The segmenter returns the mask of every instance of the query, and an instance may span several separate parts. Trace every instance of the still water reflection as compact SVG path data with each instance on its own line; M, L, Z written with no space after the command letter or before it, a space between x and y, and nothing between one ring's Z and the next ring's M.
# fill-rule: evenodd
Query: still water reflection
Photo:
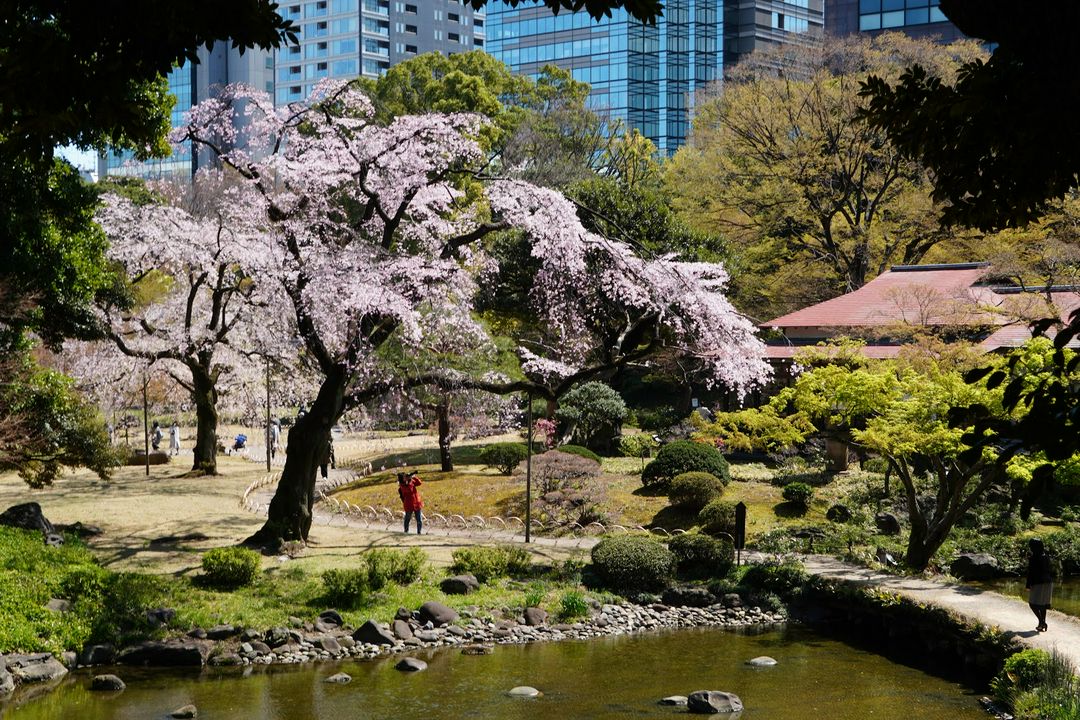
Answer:
M1069 615L1080 617L1080 577L1069 577L1055 583L1052 601L1054 609ZM1027 592L1024 578L1008 578L978 583L979 587L995 591L1007 595L1019 597L1026 600Z
M337 720L365 718L452 720L460 718L548 719L662 717L686 711L657 706L658 698L703 689L727 690L740 695L746 707L740 719L797 720L822 717L832 720L986 720L970 690L795 626L751 634L712 629L687 630L590 641L496 647L493 655L472 657L450 650L417 653L430 664L427 671L409 675L393 670L394 659L297 667L259 668L251 671L216 669L189 673L119 669L129 688L118 695L88 692L90 673L75 673L59 691L2 712L10 720L73 718L84 720L139 720L162 718L179 706L195 703L201 720ZM516 685L532 685L545 693L538 699L510 698L504 693ZM767 668L750 668L744 661L760 655L773 656L780 664ZM322 679L341 670L354 677L348 685L326 684Z

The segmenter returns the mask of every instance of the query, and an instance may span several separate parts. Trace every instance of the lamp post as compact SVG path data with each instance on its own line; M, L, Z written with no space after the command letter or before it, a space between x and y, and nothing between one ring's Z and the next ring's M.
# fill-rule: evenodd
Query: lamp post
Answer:
M270 360L268 354L264 356L265 360L265 390L266 394L265 411L265 435L266 457L266 469L268 473L271 471L271 437L270 414Z
M148 371L144 369L143 396L144 424L144 445L145 473L148 477L150 473L149 451L150 449L148 410Z
M525 543L531 542L531 465L533 434L532 409L531 393L527 393L527 409L526 413L527 425L527 449L526 472L526 494Z

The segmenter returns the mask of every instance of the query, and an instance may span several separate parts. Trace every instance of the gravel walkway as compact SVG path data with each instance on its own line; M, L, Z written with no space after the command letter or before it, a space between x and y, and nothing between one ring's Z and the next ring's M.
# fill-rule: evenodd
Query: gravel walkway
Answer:
M873 586L892 592L915 601L941 607L988 626L995 627L1027 646L1048 651L1056 650L1070 659L1075 667L1080 669L1080 619L1051 610L1047 617L1048 631L1040 634L1034 630L1036 618L1023 600L966 585L952 584L919 578L898 576L875 570L855 566L824 556L813 555L799 557L809 573L825 578L843 581L858 585Z

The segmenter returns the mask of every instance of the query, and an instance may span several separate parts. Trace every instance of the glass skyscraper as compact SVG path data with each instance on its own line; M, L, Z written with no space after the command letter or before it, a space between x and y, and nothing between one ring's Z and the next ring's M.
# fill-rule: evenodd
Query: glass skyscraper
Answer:
M598 22L583 12L554 15L543 5L511 7L498 1L488 6L488 51L519 73L537 77L544 65L553 64L571 71L575 79L591 83L590 105L611 121L621 121L650 138L664 155L669 155L685 142L689 130L694 93L722 77L725 59L730 63L762 42L802 41L821 35L822 0L793 0L789 2L762 0L670 0L665 3L664 16L654 25L641 24L620 10Z

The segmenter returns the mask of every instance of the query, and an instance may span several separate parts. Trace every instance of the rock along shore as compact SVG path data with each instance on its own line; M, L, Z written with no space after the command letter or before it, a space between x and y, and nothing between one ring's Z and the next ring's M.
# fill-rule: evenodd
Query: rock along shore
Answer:
M350 659L373 659L426 648L461 647L464 654L482 654L495 645L587 639L667 629L717 626L736 627L785 623L785 614L764 611L757 607L744 607L736 595L724 597L725 602L702 607L672 607L664 605L594 604L590 617L579 622L547 624L544 611L529 607L522 615L508 619L481 618L479 608L464 608L461 614L439 603L428 602L415 612L402 608L390 625L370 620L355 630L343 624L337 612L328 610L312 623L293 619L294 628L274 627L263 632L226 626L191 630L188 639L142 643L122 650L115 659L122 664L157 666L182 664L215 666L289 664Z

